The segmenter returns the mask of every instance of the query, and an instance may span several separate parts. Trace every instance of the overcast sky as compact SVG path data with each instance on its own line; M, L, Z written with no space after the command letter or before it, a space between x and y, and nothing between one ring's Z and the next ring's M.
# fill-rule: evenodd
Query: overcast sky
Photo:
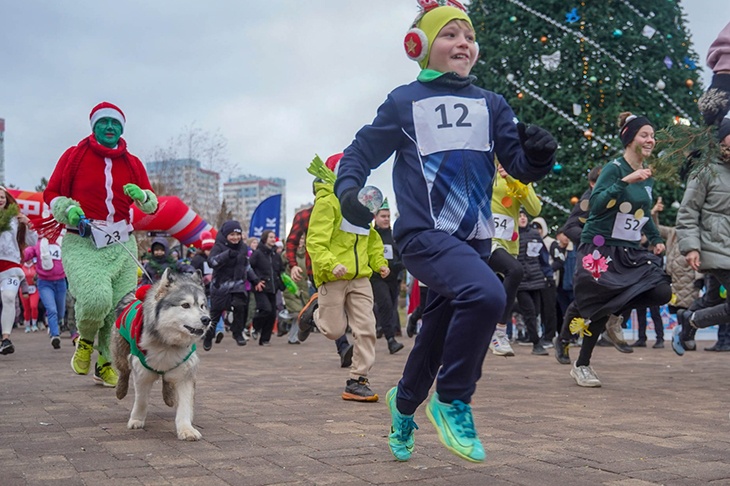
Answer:
M290 224L294 207L311 200L311 179L304 170L316 152L324 158L345 148L362 125L370 122L389 90L413 80L418 72L417 64L406 59L402 46L403 35L417 12L415 0L272 0L260 1L218 0L126 0L121 2L36 0L3 1L0 10L0 117L6 120L5 149L6 181L29 191L44 177L49 177L62 151L89 135L88 112L102 99L117 104L128 118L124 134L131 152L145 160L190 124L211 132L219 130L228 141L228 158L245 173L287 179L287 219ZM703 62L708 46L730 18L727 0L683 0L694 47ZM389 162L372 176L370 181L392 199ZM489 56L489 46L481 46L481 56Z

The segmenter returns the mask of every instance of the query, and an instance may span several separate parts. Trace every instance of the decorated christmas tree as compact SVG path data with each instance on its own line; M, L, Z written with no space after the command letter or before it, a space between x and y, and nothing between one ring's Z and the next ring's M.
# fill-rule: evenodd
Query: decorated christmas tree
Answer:
M573 202L587 189L586 173L594 166L602 166L621 154L622 148L618 136L617 117L623 110L647 116L658 129L676 124L700 125L702 120L696 104L701 92L698 68L699 58L693 50L679 0L607 0L570 3L557 0L472 0L468 8L480 47L480 59L473 71L480 86L504 95L520 120L549 129L559 142L555 165L551 174L537 184L536 190L544 202L543 215L552 227L562 225ZM662 216L662 223L673 224L683 187L658 181L655 185L654 196L662 196L667 207Z

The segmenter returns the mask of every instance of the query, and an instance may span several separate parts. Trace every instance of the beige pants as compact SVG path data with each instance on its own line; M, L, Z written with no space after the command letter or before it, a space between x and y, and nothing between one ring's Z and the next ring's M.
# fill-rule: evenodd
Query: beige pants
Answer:
M314 319L317 326L324 335L331 340L335 340L344 335L349 323L354 341L352 365L350 369L350 377L357 380L360 376L367 377L375 361L376 323L373 308L373 301L372 288L368 278L358 278L353 280L339 280L322 284L318 290L318 307L314 313Z

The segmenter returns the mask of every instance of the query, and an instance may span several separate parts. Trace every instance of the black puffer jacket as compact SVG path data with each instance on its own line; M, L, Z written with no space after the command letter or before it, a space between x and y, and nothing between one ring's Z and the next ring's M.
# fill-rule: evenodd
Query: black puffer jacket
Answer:
M250 267L247 255L248 248L242 241L235 245L227 241L225 234L227 221L222 227L216 238L215 244L208 258L208 262L213 270L213 278L211 284L211 295L237 293L247 293L245 286L247 280L254 286L261 280Z
M544 248L543 240L537 230L527 227L525 228L519 227L519 251L518 260L522 264L523 272L523 279L520 283L518 290L536 290L548 287L548 281L542 269L540 261L540 253Z
M260 280L265 282L264 292L269 293L276 293L277 290L284 290L284 286L281 278L281 274L283 270L281 257L275 252L274 248L270 248L264 244L260 244L256 250L252 254L250 259L251 267Z

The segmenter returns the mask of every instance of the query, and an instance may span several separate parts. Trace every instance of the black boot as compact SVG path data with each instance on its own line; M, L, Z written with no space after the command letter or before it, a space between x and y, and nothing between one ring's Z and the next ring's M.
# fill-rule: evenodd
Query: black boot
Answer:
M404 348L403 344L396 341L394 337L392 337L387 339L388 347L390 354L394 354Z
M554 351L556 360L561 364L572 364L569 356L569 348L570 344L568 341L564 341L557 335L554 340Z

